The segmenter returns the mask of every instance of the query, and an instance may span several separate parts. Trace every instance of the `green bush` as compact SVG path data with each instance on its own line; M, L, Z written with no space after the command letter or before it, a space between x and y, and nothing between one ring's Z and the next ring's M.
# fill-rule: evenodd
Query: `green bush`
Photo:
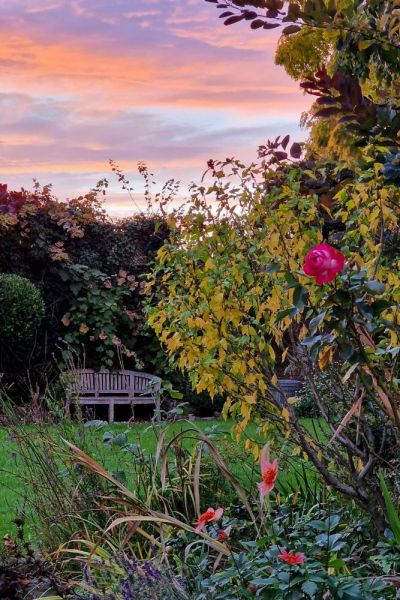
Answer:
M1 343L12 348L32 337L44 314L44 304L39 290L27 279L18 275L12 274L2 274L0 277L0 331Z

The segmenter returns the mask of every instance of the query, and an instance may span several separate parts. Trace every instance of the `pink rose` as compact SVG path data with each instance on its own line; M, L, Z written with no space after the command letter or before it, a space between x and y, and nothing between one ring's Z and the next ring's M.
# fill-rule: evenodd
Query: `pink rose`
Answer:
M303 267L305 274L314 277L317 284L322 285L333 280L339 272L343 269L345 262L345 257L342 253L326 243L322 243L310 249L305 259L304 267Z

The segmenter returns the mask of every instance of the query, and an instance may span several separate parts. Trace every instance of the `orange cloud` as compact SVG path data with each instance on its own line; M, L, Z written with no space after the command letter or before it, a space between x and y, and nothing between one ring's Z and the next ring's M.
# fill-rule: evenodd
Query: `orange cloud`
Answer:
M67 195L71 189L84 191L108 170L107 161L110 157L128 164L133 160L144 159L161 174L162 180L174 175L186 181L200 175L207 158L236 155L245 159L254 157L256 146L269 138L288 131L297 136L296 124L302 112L312 103L273 61L277 35L250 31L245 24L224 28L213 6L198 0L141 0L138 7L129 0L16 0L0 6L0 14L3 24L0 64L2 72L2 89L0 93L0 172L3 178L25 186L36 174L57 182L59 195Z

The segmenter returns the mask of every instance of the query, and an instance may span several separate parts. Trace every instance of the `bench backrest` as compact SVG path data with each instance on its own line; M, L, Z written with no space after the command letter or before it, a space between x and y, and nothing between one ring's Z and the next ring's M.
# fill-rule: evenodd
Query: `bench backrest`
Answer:
M132 371L125 370L118 372L124 375L129 377L131 387L134 393L140 394L153 395L159 391L161 386L161 379L158 377L147 373Z
M89 369L82 369L80 370L70 371L63 374L63 379L67 382L68 392L83 395L94 395L105 394L114 395L155 397L161 386L161 379L153 375L141 372L125 370L114 372L101 371L97 372Z

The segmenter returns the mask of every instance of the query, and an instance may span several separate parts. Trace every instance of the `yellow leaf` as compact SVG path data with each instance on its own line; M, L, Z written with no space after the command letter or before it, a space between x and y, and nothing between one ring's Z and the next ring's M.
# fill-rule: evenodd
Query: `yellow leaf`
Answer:
M322 351L319 356L319 367L322 371L323 370L332 362L333 358L333 347L331 346L326 346Z
M168 351L172 353L174 351L182 345L181 339L179 334L176 332L166 341L166 345L168 349Z
M255 374L251 373L246 377L245 382L249 385L253 385L256 383L257 379Z
M256 402L256 394L251 394L253 395L245 395L244 397L244 401L249 404L255 404Z
M283 418L286 422L289 422L290 420L290 416L289 412L287 408L283 408L281 414Z
M208 258L206 262L205 263L204 270L207 271L214 268L214 263L211 258Z
M244 402L241 402L240 409L241 414L243 418L246 422L249 420L251 413L251 409L248 403Z

